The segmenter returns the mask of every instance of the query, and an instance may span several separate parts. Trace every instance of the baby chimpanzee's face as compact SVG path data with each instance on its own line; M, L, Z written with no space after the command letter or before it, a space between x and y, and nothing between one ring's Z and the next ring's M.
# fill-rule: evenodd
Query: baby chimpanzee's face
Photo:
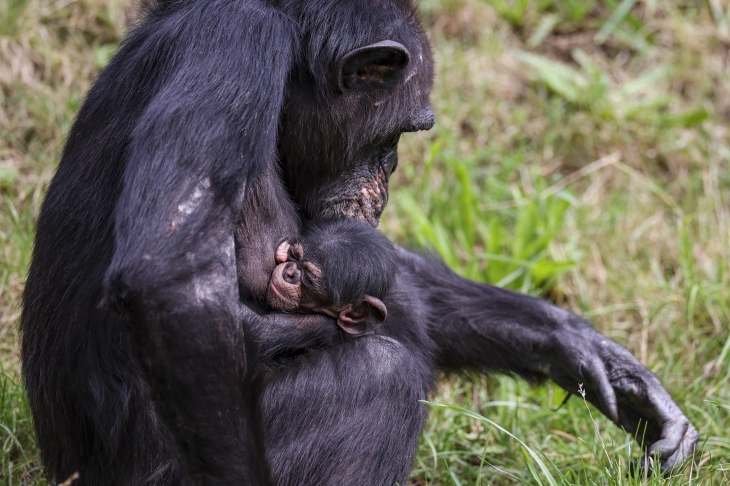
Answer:
M384 321L387 315L386 307L380 299L366 294L361 295L348 302L341 302L336 305L326 277L326 270L334 271L338 269L330 259L336 259L344 257L338 252L325 253L307 250L307 245L300 242L285 242L276 249L275 257L278 264L275 268L270 281L267 293L267 302L270 307L284 311L305 313L310 312L326 314L336 319L339 327L347 333L356 335L375 330L378 325ZM354 273L346 275L351 278L359 277Z
M333 308L332 298L327 287L322 268L314 261L307 259L303 246L299 243L290 243L285 241L277 248L275 257L278 264L272 275L267 293L267 303L274 308L291 312L322 312L336 317L337 310Z

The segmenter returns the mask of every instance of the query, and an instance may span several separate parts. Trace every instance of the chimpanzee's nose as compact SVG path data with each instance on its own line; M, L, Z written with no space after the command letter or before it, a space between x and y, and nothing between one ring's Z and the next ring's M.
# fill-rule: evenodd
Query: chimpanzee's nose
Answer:
M295 285L299 285L300 281L301 274L297 264L293 262L289 262L284 269L283 277L286 282Z

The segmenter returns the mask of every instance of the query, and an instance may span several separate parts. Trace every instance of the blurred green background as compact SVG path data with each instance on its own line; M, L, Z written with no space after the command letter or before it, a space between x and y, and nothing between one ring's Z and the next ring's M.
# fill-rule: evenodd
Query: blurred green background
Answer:
M702 434L702 447L690 468L669 478L629 477L625 470L640 451L632 439L577 397L560 406L566 394L554 385L533 386L507 377L448 376L432 401L465 408L432 407L411 480L414 485L534 484L539 485L730 484L730 371L729 306L730 172L730 2L726 0L421 0L420 11L432 41L438 73L432 98L437 116L436 129L402 138L400 165L391 185L391 201L380 228L397 242L438 252L451 267L466 277L540 295L591 319L597 328L624 345L657 375ZM130 0L0 0L0 389L0 484L44 484L18 370L17 331L18 307L31 252L35 219L70 125L95 74L105 65L137 13Z

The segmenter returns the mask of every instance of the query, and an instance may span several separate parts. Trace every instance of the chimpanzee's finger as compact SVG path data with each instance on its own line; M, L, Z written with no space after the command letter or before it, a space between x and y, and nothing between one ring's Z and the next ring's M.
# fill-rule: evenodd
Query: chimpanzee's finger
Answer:
M654 457L658 458L661 462L660 466L665 470L681 464L684 459L693 452L699 438L697 432L653 374L643 370L645 372L626 375L622 379L613 381L617 391L625 398L622 402L622 423L637 422L646 420L645 437L637 436L640 442L645 438L648 444L647 457L653 458L647 462L650 467ZM642 461L642 465L647 465L646 461ZM635 429L628 432L636 433Z
M660 461L662 470L667 471L671 469L682 465L686 459L692 456L700 437L696 429L689 423L688 427L679 446L672 455Z
M657 441L649 447L647 453L652 456L657 455L663 460L673 456L680 447L685 438L685 434L689 427L689 422L686 418L682 417L680 419L664 422L663 426L661 439Z
M288 253L291 245L286 240L279 245L275 251L275 259L277 263L283 263L287 262L289 257Z
M687 455L692 454L699 439L699 435L696 430L672 400L668 393L655 382L650 388L648 395L661 421L662 431L659 440L652 444L648 450L649 455L658 455L664 467L670 462L669 468L682 461Z
M639 459L630 463L630 475L636 475L651 474L654 467L658 466L660 470L665 476L671 474L674 469L683 467L688 460L692 457L699 439L699 434L693 426L690 424L679 446L672 455L665 459L660 459L658 465L655 461L654 455L648 452Z
M617 399L613 387L610 382L604 364L598 356L594 356L582 366L582 374L587 378L594 389L593 392L596 396L598 401L598 405L602 412L615 423L618 423L618 414Z
M668 393L661 385L654 375L645 377L645 393L634 394L634 399L645 403L637 403L638 407L645 410L646 418L654 421L661 430L658 438L652 440L648 453L653 456L658 454L659 458L663 460L673 456L683 441L690 425L689 421L673 401Z

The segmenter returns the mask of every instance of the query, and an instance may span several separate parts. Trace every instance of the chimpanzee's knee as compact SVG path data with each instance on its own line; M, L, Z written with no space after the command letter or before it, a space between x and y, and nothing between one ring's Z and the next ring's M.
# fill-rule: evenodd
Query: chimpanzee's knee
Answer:
M342 484L403 484L407 479L425 416L425 407L421 402L426 396L417 361L402 344L388 337L370 336L356 339L337 347L303 356L287 368L276 373L266 385L263 404L267 457L274 477L278 485L299 484L335 485Z

